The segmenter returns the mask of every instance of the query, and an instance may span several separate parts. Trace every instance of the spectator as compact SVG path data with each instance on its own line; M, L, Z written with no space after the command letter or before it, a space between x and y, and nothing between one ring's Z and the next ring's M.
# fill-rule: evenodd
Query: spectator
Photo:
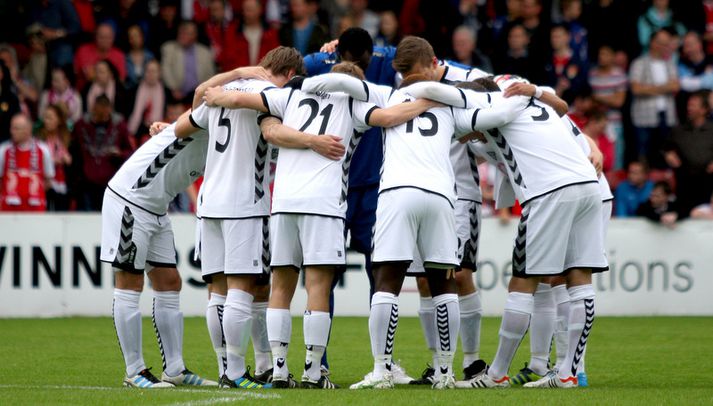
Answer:
M104 23L98 25L94 43L88 43L79 47L74 59L74 67L77 89L83 89L89 81L94 80L95 74L94 68L99 60L109 60L118 71L118 78L122 83L126 77L126 59L124 53L114 46L115 33L111 25Z
M127 74L125 84L126 88L130 89L138 85L143 77L146 66L149 62L155 59L154 54L145 47L144 32L139 25L133 25L128 28L128 40L129 48L126 55L126 70Z
M686 105L687 101L691 93L704 89L713 89L713 58L705 53L700 35L693 31L689 31L683 38L680 58L678 64L678 72L681 90L677 96L677 109L680 121L685 121Z
M541 0L522 0L521 17L521 23L527 32L530 39L528 48L531 55L535 58L544 59L544 56L548 54L550 39L550 28L541 20L542 12L542 4Z
M608 121L607 135L615 144L616 155L614 159L613 169L618 170L624 168L624 155L625 145L622 114L621 110L625 102L628 80L625 72L619 67L615 65L615 52L609 45L603 45L598 52L597 65L589 70L589 83L594 101L600 104L602 109L606 112Z
M353 20L355 25L367 31L373 38L377 36L379 30L380 20L379 15L371 10L368 9L368 0L352 0L350 3L350 8L349 13Z
M583 15L588 34L588 46L590 53L590 59L594 59L597 55L591 53L596 51L603 45L616 45L616 49L621 50L621 55L636 55L641 51L637 35L636 24L640 14L639 6L640 2L607 0L595 0L590 2L586 2L585 11Z
M47 107L42 118L42 124L37 131L38 138L46 144L54 166L54 177L50 180L50 185L47 191L47 209L50 211L67 211L69 207L68 190L66 180L66 175L67 169L72 163L72 158L69 152L69 148L71 140L71 133L67 126L67 119L64 107L60 104L57 105L53 104Z
M0 60L2 60L9 69L12 85L19 99L21 108L27 114L34 111L39 95L38 90L27 80L21 76L21 72L17 58L16 50L8 44L0 44Z
M115 46L124 51L128 52L130 48L130 34L129 29L133 26L139 26L143 32L148 32L148 9L147 5L144 1L130 0L119 0L117 1L109 2L105 10L106 15L98 15L100 21L110 22L115 28L117 34Z
M630 70L631 89L633 96L631 115L637 134L637 150L640 159L648 159L649 164L654 167L662 167L661 150L662 144L677 120L674 96L679 89L678 78L675 65L671 61L667 52L672 37L666 30L659 30L651 36L649 52L634 60Z
M242 6L242 25L238 35L238 47L231 52L239 57L236 63L231 69L240 66L255 66L262 58L268 52L279 45L279 37L277 31L265 25L263 21L263 7L260 0L244 0Z
M122 84L118 81L116 68L107 60L101 60L96 63L94 79L86 87L84 91L84 104L86 107L86 111L93 111L93 107L95 102L98 97L103 95L109 98L116 111L124 116L127 115L126 111L128 107L127 97L127 93Z
M146 65L146 71L144 77L138 87L133 105L133 109L128 122L128 132L140 139L147 134L151 123L163 120L167 96L167 90L161 81L160 72L160 66L157 61L153 60Z
M582 88L587 84L587 70L586 61L580 60L578 54L575 54L570 47L570 34L566 26L560 24L553 27L551 31L551 39L552 55L545 67L548 79L544 83L554 88L558 96L562 97L565 101L571 102L576 94L580 93Z
M684 26L680 23L674 20L672 11L669 6L669 0L653 0L652 5L644 14L640 16L637 22L638 38L643 51L646 52L651 44L650 40L653 34L665 28L670 27L680 36L684 35L686 31Z
M10 140L0 144L0 211L46 211L46 195L45 191L50 179L54 177L54 168L49 151L44 144L36 141L32 136L32 125L28 116L21 113L13 116L11 120Z
M588 117L595 108L595 103L592 94L592 89L589 87L584 87L582 91L575 95L574 99L571 105L570 112L569 110L568 115L581 129L586 125Z
M635 216L638 207L648 200L654 185L648 178L648 170L645 164L641 162L636 161L629 163L627 174L627 179L618 185L615 191L615 215L618 217L630 217Z
M580 61L586 61L589 59L588 54L588 32L581 20L582 12L582 0L562 0L561 6L562 8L562 24L566 26L570 35L570 46L573 52Z
M608 121L605 113L594 108L587 116L586 124L582 127L582 131L593 139L603 155L603 171L608 172L613 168L613 164L615 153L615 147L613 142L609 139L605 133Z
M44 117L47 107L52 104L62 104L67 113L68 124L76 123L81 117L83 111L81 95L73 88L65 70L66 69L56 67L51 70L51 79L50 88L42 92L40 99L38 110L39 117Z
M70 0L57 0L49 1L46 0L34 2L32 22L40 25L43 37L47 42L49 53L49 61L51 66L64 66L71 65L73 60L73 41L80 30L80 25L77 13Z
M694 93L689 99L687 105L687 122L674 128L670 140L666 146L665 158L668 165L675 170L678 200L682 211L687 212L697 205L707 201L713 190L713 124L707 119L710 112L707 91Z
M374 39L374 45L383 47L388 46L397 46L401 38L399 31L398 20L394 12L390 10L388 10L381 13L381 18L379 28L379 32Z
M37 25L33 25L27 28L27 39L30 50L30 56L22 71L22 75L30 84L35 89L39 91L45 88L45 82L48 76L48 57L46 47L46 43L41 33L41 28Z
M522 10L522 0L506 0L506 13L497 17L490 22L490 35L492 39L492 44L488 50L492 52L493 55L497 55L505 50L507 47L509 31L516 23L520 19ZM485 41L486 45L489 41Z
M705 29L703 37L706 43L706 50L708 54L713 54L713 0L702 0L703 8L705 15Z
M1 143L9 139L11 118L20 112L20 104L19 99L13 88L9 69L1 59L0 61L0 106L3 106L0 109L0 143Z
M541 83L544 74L541 70L536 68L536 64L531 57L528 45L530 39L524 27L520 25L513 25L507 36L508 47L504 56L497 60L494 67L496 72L514 74L526 78L535 83Z
M205 25L205 30L217 65L220 71L227 71L238 66L239 56L242 50L238 42L238 29L237 22L228 18L227 12L227 6L224 0L210 0L208 3L209 17ZM250 50L243 51L249 53ZM248 8L254 5L250 4ZM258 16L258 25L259 23L259 14Z
M713 220L713 193L708 202L701 204L697 206L692 210L690 214L691 218Z
M187 102L191 101L193 92L198 85L212 76L215 72L212 55L209 48L197 42L197 25L190 21L185 21L180 24L176 40L168 42L161 47L162 78L171 92L173 98Z
M85 115L75 126L73 133L72 154L73 163L77 170L74 188L78 193L77 197L78 209L85 211L100 211L104 191L110 179L133 151L125 123L119 114L114 113L110 99L104 95L100 95L96 100L90 112Z
M659 223L670 228L674 227L676 222L681 217L679 213L677 204L670 185L664 181L660 181L655 183L647 201L640 205L636 212L637 216L642 216Z
M173 40L177 37L179 21L178 10L178 0L161 0L159 4L159 10L157 15L150 21L149 50L155 55L160 55L162 45L167 42Z
M319 51L322 45L330 40L327 29L319 24L316 15L319 8L319 4L317 0L290 0L291 23L282 26L279 32L280 43L283 45L294 47L303 55L305 55Z
M454 60L459 63L480 69L486 72L493 72L493 68L490 59L477 49L477 36L475 31L471 28L462 24L454 30L452 45L454 52Z

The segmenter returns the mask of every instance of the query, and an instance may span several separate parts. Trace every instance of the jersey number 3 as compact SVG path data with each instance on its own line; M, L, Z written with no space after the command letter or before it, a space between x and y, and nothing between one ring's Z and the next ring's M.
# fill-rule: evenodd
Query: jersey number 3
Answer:
M307 98L301 101L298 105L300 107L307 105L310 109L309 117L299 130L299 131L303 131L309 127L318 114L322 116L322 122L318 134L321 135L325 133L331 113L333 109L333 104L329 104L319 113L319 104L316 100Z
M217 139L215 147L216 151L221 153L225 152L230 141L232 130L230 119L224 116L225 108L221 108L218 124L219 127L226 127L227 133L226 141L222 145Z

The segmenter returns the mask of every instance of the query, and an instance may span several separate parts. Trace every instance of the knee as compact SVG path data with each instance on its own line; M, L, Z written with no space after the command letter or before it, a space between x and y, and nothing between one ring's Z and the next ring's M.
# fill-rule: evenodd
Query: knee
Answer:
M260 285L256 286L255 290L254 299L255 302L266 302L269 300L270 290L270 286L271 285L268 284L264 285Z
M472 293L476 290L473 278L473 272L468 270L462 270L456 273L456 280L457 292L459 296L467 295Z
M429 297L431 296L431 292L429 288L428 281L426 277L417 277L417 286L419 293L420 297Z
M179 273L176 268L156 268L149 273L149 274L154 290L159 291L180 291L182 286L182 281Z
M125 271L115 271L115 285L116 289L129 290L140 292L143 290L144 282L144 277L143 273L138 274Z

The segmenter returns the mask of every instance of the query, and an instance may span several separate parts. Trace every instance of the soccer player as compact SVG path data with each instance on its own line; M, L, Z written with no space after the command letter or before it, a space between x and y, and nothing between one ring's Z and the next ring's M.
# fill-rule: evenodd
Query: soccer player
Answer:
M182 385L195 386L217 386L216 382L205 379L186 368L182 355L183 317L179 305L181 279L176 266L176 254L170 220L166 214L169 203L203 173L208 135L200 134L184 139L175 138L173 125L162 131L139 148L122 166L109 183L104 195L102 210L102 229L101 260L112 264L115 272L115 285L113 305L114 324L126 367L125 386L147 389L164 388ZM153 308L153 322L163 361L163 372L160 381L146 367L142 356L141 314L139 310L139 298L144 285L144 271L148 275L154 291Z
M601 200L595 171L554 110L531 99L527 108L506 124L498 127L484 125L475 114L473 129L485 131L485 137L497 147L498 158L503 163L523 209L513 254L513 273L500 331L500 343L493 363L487 372L467 381L466 385L476 388L505 387L510 385L507 372L515 352L528 327L534 304L533 295L542 276L566 274L572 309L569 318L569 349L562 370L549 373L539 381L526 383L524 387L577 387L576 371L594 318L594 292L591 282L591 272L608 270L601 239ZM465 84L460 86L483 86L479 90L490 91L498 90L497 83L480 79L476 84ZM492 100L493 105L502 103L502 97L496 94Z
M201 265L203 277L212 283L211 299L215 299L225 294L222 328L224 333L227 362L225 372L220 381L222 387L252 389L271 387L252 377L244 363L252 320L254 298L260 288L269 284L269 232L268 228L270 201L268 171L270 148L258 125L256 111L247 109L229 110L202 105L196 108L186 120L179 121L176 135L187 136L197 129L209 129L210 137L205 176L198 208L201 240ZM304 71L302 58L294 48L279 47L266 54L259 64L267 71L269 81L252 79L229 82L224 88L237 91L258 94L264 89L283 85L293 76ZM260 353L270 353L267 348ZM262 344L259 340L255 346Z
M372 126L392 126L413 118L434 104L421 100L387 109L379 109L372 105L357 101L344 94L328 94L310 95L294 89L268 89L259 95L236 92L226 92L214 87L205 94L208 105L218 105L228 108L251 108L281 118L286 126L320 134L338 134L347 148L346 156L338 162L328 161L311 151L289 148L283 149L278 157L271 222L273 288L267 313L268 335L271 343L274 363L273 382L274 387L289 387L289 371L286 364L287 349L290 341L291 323L289 308L298 280L299 273L294 271L304 268L308 300L304 318L305 343L307 351L301 387L330 389L335 387L326 375L321 374L320 363L327 341L331 322L329 316L329 295L336 267L345 266L344 233L344 220L348 182L349 163L363 131Z

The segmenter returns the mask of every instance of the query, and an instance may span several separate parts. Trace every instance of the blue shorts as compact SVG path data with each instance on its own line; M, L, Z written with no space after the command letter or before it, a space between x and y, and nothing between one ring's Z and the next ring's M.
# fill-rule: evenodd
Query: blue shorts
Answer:
M358 252L366 254L371 252L372 234L372 230L376 220L376 211L377 205L379 184L369 186L350 188L347 197L346 230L351 231L351 238L350 247Z

